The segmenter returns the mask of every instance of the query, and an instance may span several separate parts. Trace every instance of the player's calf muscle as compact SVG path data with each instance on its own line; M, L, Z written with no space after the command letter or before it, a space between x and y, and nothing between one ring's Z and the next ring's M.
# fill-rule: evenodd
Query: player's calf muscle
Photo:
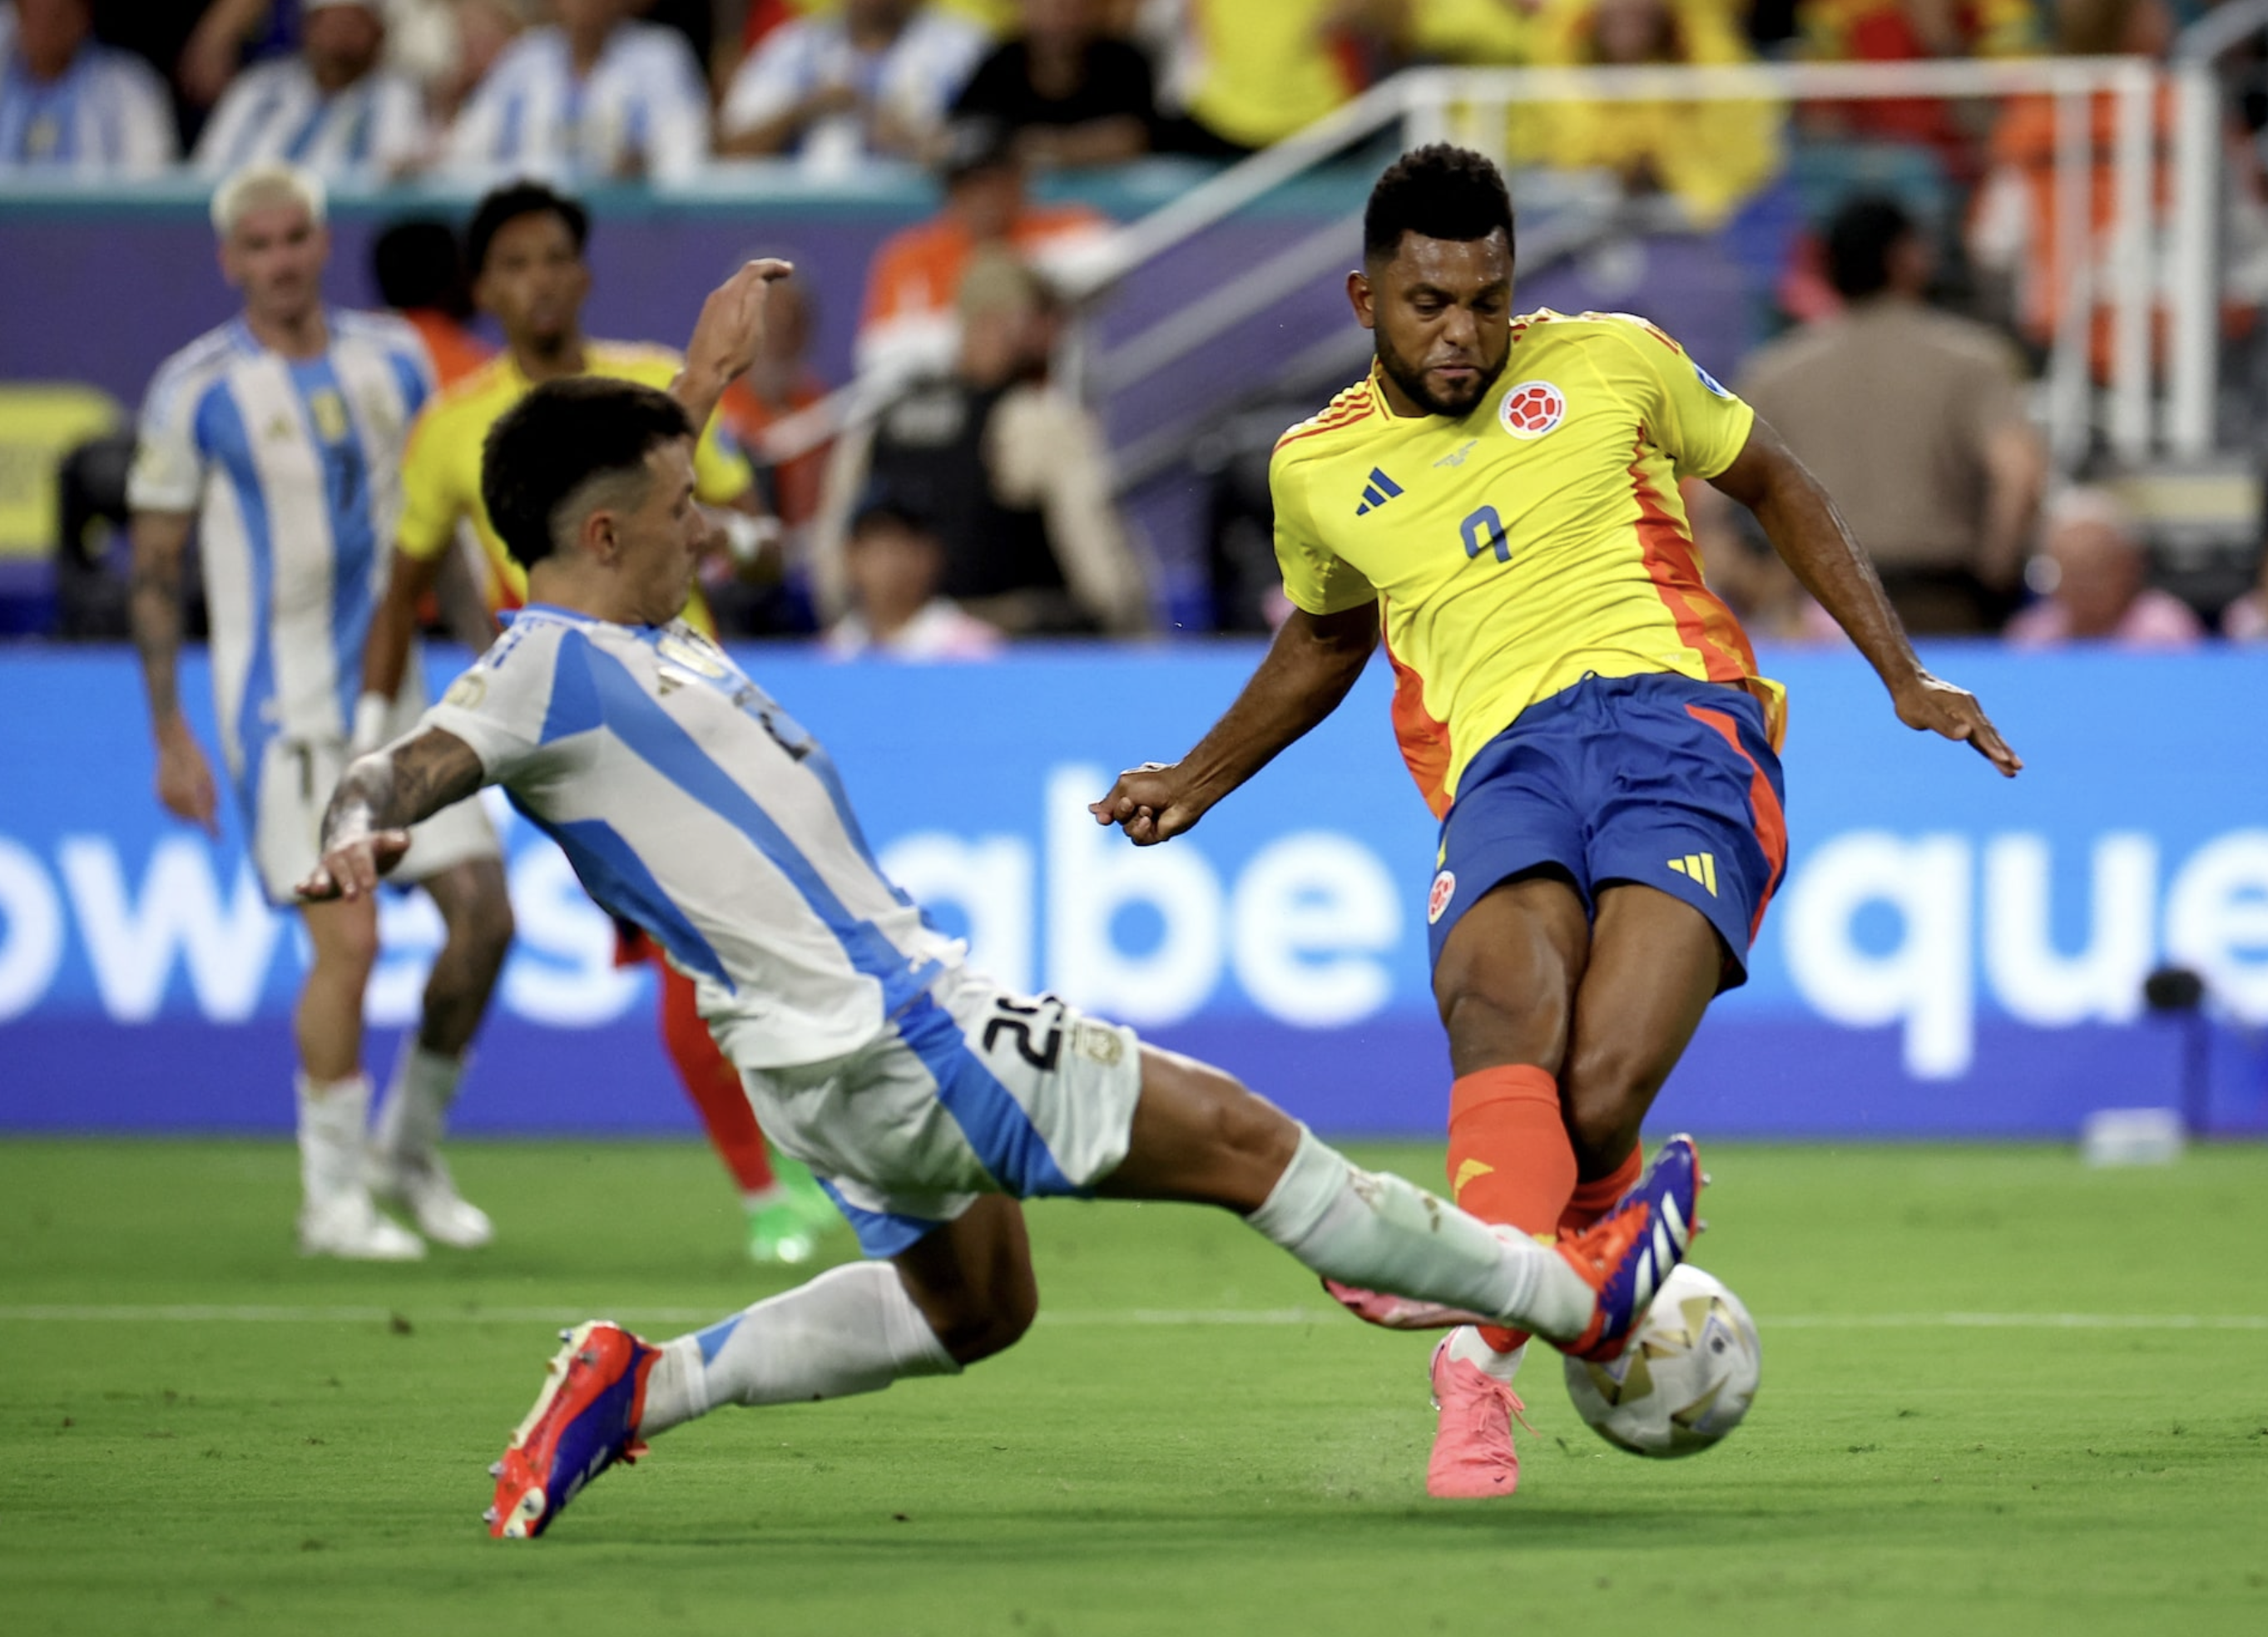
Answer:
M979 1200L961 1217L891 1259L908 1295L954 1362L966 1366L1005 1350L1027 1333L1038 1311L1038 1293L1020 1206L1003 1195Z
M1300 1129L1296 1122L1223 1071L1147 1046L1143 1050L1143 1085L1124 1160L1097 1188L1098 1193L1123 1198L1167 1199L1217 1205L1247 1215L1263 1203L1298 1148Z

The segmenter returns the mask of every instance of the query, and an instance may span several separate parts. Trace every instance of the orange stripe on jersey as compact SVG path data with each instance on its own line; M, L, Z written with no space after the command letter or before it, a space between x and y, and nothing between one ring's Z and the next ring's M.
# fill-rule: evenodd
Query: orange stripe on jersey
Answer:
M1279 449L1307 437L1338 429L1358 423L1373 413L1373 406L1366 401L1355 408L1330 418L1320 418L1314 423L1289 430L1279 438L1275 447Z
M1749 791L1754 832L1769 862L1771 875L1755 910L1750 930L1751 941L1760 929L1764 913L1785 865L1787 841L1784 812L1770 781L1741 741L1736 723L1727 714L1690 703L1685 708L1694 719L1720 733L1752 770Z
M1381 606L1381 642L1396 679L1390 715L1398 744L1424 800L1437 819L1446 815L1450 804L1447 782L1452 760L1452 744L1448 725L1429 715L1424 705L1424 679L1416 671L1402 663L1382 635L1385 623Z
M1682 642L1701 657L1708 680L1744 684L1756 672L1756 661L1745 635L1728 608L1705 587L1688 532L1664 505L1644 469L1646 451L1643 440L1628 469L1641 513L1638 531L1645 567L1675 621Z

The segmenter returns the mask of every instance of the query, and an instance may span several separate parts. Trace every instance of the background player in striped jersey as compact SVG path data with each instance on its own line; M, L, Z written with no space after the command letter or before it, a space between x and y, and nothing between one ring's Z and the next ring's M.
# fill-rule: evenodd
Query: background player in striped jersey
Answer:
M645 1439L722 1406L802 1402L881 1389L902 1376L954 1373L1012 1344L1033 1322L1038 1298L1019 1198L1101 1194L1222 1205L1316 1272L1528 1324L1582 1357L1612 1356L1690 1237L1701 1182L1690 1141L1674 1138L1624 1203L1593 1230L1550 1248L1484 1225L1395 1177L1366 1173L1227 1076L1046 997L1019 999L961 966L962 951L879 872L826 752L721 650L678 619L703 527L693 502L695 429L753 349L754 283L784 266L754 262L707 303L674 397L634 383L590 378L547 382L499 422L488 441L483 485L494 518L529 573L531 603L411 736L353 764L327 815L324 859L300 888L312 898L364 897L408 841L401 827L490 782L558 841L594 898L639 923L700 981L701 1009L777 1136L828 1178L870 1257L656 1347L605 1321L569 1331L536 1403L497 1465L492 1535L534 1536L613 1461L642 1454Z
M540 382L587 373L669 387L684 362L671 348L587 338L581 323L591 276L584 256L590 221L580 203L537 183L519 182L490 192L476 207L467 233L467 261L477 304L498 321L504 350L440 393L416 421L402 477L404 500L392 575L365 648L357 724L383 723L399 696L418 606L466 525L481 546L490 611L515 609L523 602L527 579L490 518L481 491L481 448L490 428ZM620 959L655 966L663 1042L744 1202L750 1252L757 1260L801 1262L815 1254L820 1236L841 1226L836 1213L799 1164L775 1164L738 1081L696 1013L691 978L669 965L658 947L625 924ZM755 498L753 475L744 456L706 420L695 452L697 497L737 558L754 558L778 532ZM695 588L683 612L695 628L715 635L707 606ZM381 742L376 731L357 731L357 751Z
M1650 323L1623 314L1513 316L1513 223L1503 179L1483 156L1438 144L1403 156L1378 181L1366 213L1364 266L1347 279L1356 319L1376 336L1372 373L1280 441L1270 467L1277 552L1293 611L1238 701L1180 763L1129 771L1092 811L1144 846L1175 836L1338 705L1383 635L1396 679L1393 723L1414 777L1442 826L1428 906L1434 990L1453 1059L1448 1164L1454 1198L1483 1218L1549 1237L1594 1222L1637 1175L1639 1125L1716 993L1744 980L1747 953L1786 859L1779 750L1786 708L1730 612L1703 584L1676 482L1699 477L1753 509L1777 550L1878 672L1903 722L1970 743L2006 774L2021 766L1971 697L1922 668L1858 544L1778 436ZM1510 1426L1524 1334L1484 1325L1457 1327L1435 1352L1431 1379L1441 1417L1427 1482L1434 1494L1509 1494L1518 1479ZM1412 1328L1458 1318L1341 1288L1333 1293L1373 1320Z
M328 251L321 183L297 167L265 164L238 173L217 190L211 206L224 271L243 295L243 313L167 359L148 393L129 487L135 565L131 609L158 750L158 794L170 812L214 829L218 799L209 763L179 710L175 673L184 553L195 523L210 626L210 649L220 742L261 880L273 902L293 904L292 886L313 861L322 807L346 759L359 657L399 511L399 475L409 425L431 390L431 366L414 331L398 318L327 309L320 285ZM460 1247L488 1243L489 1219L459 1195L436 1147L512 929L496 836L477 804L445 810L420 827L402 871L431 893L448 932L430 977L417 1038L405 1046L364 1166L370 1087L361 1068L364 992L378 951L378 916L371 902L302 907L313 957L295 1013L303 1181L299 1242L306 1253L399 1260L423 1254L423 1241L373 1211L372 1189L406 1206L425 1235ZM401 710L379 726L395 730L415 721L424 694L413 672Z

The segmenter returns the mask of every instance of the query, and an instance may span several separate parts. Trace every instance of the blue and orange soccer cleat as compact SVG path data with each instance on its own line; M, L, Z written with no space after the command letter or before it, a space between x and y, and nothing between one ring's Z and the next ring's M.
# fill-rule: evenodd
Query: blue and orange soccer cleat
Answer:
M1680 1134L1666 1142L1639 1178L1604 1218L1583 1233L1559 1240L1556 1249L1597 1294L1597 1310L1584 1334L1561 1347L1569 1356L1603 1362L1619 1356L1631 1333L1644 1318L1662 1280L1682 1261L1700 1223L1696 1211L1705 1181L1692 1138Z
M493 1538L528 1538L540 1535L586 1484L616 1461L633 1462L647 1449L636 1436L644 1406L646 1382L660 1352L610 1321L592 1321L561 1333L563 1346L548 1364L548 1379L534 1407L514 1433L503 1458L489 1470L497 1480L493 1505L483 1514Z

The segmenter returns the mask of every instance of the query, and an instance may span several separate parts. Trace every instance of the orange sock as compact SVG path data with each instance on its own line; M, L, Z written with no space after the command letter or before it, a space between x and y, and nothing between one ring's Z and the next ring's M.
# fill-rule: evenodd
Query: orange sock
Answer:
M655 962L661 991L661 1024L664 1041L685 1090L701 1118L711 1144L743 1195L759 1193L773 1185L774 1176L763 1136L738 1074L722 1054L698 1012L694 981L658 958Z
M1642 1170L1639 1149L1634 1148L1623 1162L1609 1175L1578 1184L1557 1222L1561 1234L1578 1233L1601 1220L1617 1200L1638 1180Z
M1532 1234L1550 1233L1577 1188L1577 1164L1562 1113L1556 1078L1538 1066L1510 1064L1461 1075L1452 1085L1447 1171L1454 1203L1485 1222L1512 1225ZM1506 1353L1525 1341L1526 1332L1485 1325L1479 1334L1495 1350Z

